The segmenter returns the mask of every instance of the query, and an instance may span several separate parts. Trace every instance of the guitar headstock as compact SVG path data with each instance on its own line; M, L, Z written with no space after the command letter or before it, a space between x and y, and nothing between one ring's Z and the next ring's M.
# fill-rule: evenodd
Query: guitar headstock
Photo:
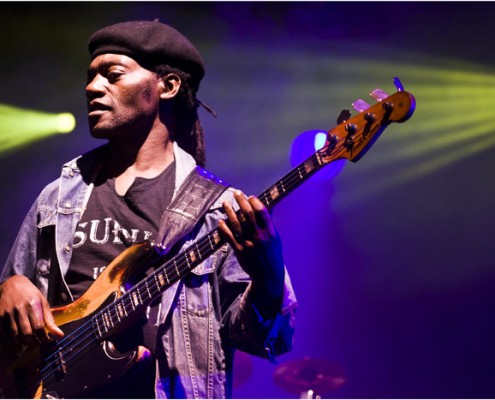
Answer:
M329 131L327 135L325 146L316 153L321 164L326 164L337 159L345 158L355 162L359 160L367 151L383 131L390 123L395 122L400 123L405 121L411 117L415 109L415 100L413 95L404 90L398 78L394 78L394 82L398 91L390 96L378 88L374 90L369 95L378 102L370 107L364 100L358 100L352 104L361 113L342 122L337 126Z

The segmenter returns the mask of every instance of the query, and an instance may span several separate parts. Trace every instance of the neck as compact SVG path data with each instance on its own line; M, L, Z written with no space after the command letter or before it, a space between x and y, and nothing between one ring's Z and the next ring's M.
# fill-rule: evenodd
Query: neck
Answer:
M133 182L136 177L153 178L161 173L165 168L171 164L174 159L173 148L173 143L170 139L168 129L163 125L158 129L152 129L148 135L143 139L138 136L126 137L125 140L113 140L109 142L109 151L107 160L101 174L101 178L105 180L109 178L116 178L116 189L118 194L123 195Z

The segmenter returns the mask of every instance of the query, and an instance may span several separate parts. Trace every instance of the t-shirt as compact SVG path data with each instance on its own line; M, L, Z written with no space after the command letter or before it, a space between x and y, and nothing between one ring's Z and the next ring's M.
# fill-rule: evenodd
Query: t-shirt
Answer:
M70 267L65 279L75 299L79 298L94 282L111 261L133 243L156 238L159 228L159 222L164 211L171 201L173 193L175 180L175 162L174 162L156 177L151 179L137 177L124 195L118 195L115 189L115 178L109 179L95 186L92 192L85 211L79 223L74 236L73 251ZM154 354L156 350L156 337L158 322L157 318L158 314L159 298L146 309L141 328L133 329L133 339L125 339L132 341L128 346L133 347L133 340L138 344L142 344Z

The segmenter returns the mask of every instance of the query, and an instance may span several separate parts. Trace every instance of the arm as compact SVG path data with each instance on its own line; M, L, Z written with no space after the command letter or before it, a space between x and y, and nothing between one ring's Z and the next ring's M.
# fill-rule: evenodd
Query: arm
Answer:
M33 284L35 277L37 246L37 203L35 203L28 213L22 225L2 273L0 289L0 336L7 346L18 350L21 346L48 340L48 332L56 337L60 337L64 334L55 324L47 301L39 289Z
M63 336L63 332L56 325L48 303L45 298L36 286L26 277L22 275L14 275L0 285L0 328L2 337L5 341L7 346L17 350L23 345L30 345L50 340L49 333L59 338Z
M239 212L235 212L230 203L224 201L223 206L228 217L227 221L219 221L219 229L226 238L233 250L237 260L226 260L230 264L226 269L235 270L235 261L248 274L250 282L242 295L233 302L226 314L230 325L230 336L237 348L273 359L275 355L290 350L292 346L296 302L289 277L284 266L281 241L274 227L268 211L257 197L247 197L239 190L233 195L239 206ZM239 346L248 346L247 350Z

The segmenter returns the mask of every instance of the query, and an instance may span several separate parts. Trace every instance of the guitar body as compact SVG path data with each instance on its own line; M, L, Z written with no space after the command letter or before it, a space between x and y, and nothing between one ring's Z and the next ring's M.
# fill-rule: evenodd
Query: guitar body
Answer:
M115 302L123 293L122 289L136 270L146 265L152 254L152 245L146 241L131 246L114 260L104 271L87 291L78 300L65 306L52 309L55 321L64 332L65 336L61 340L25 349L20 356L5 350L0 352L0 397L9 398L40 398L49 396L71 398L98 396L98 390L126 375L133 369L141 370L150 354L144 347L138 346L128 351L120 352L111 340L107 339L127 330L129 326L136 322L136 318L128 321L128 325L106 334L102 337L92 321L93 316Z

